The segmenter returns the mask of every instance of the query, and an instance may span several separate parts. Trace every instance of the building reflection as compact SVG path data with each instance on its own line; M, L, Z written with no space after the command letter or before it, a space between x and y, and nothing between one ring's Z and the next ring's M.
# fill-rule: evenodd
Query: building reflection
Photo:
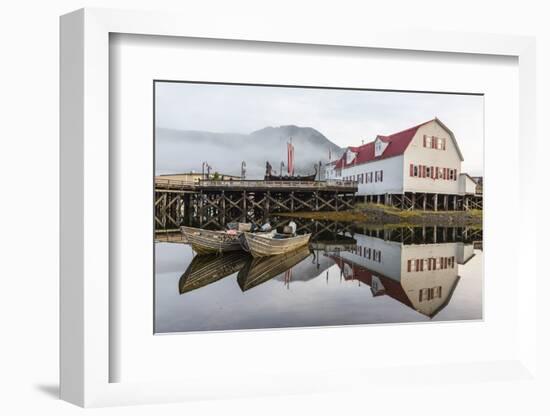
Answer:
M434 230L430 230L432 239L427 241L404 242L381 238L389 234L371 233L374 235L354 234L357 244L353 250L328 255L338 266L341 278L346 281L355 281L369 286L373 297L388 296L432 319L448 304L459 282L458 266L466 263L474 257L474 242L456 241L456 235L463 235L464 229L450 230L451 238L447 238L440 242L433 242ZM414 237L414 233L408 232L409 237ZM437 237L437 229L434 236Z

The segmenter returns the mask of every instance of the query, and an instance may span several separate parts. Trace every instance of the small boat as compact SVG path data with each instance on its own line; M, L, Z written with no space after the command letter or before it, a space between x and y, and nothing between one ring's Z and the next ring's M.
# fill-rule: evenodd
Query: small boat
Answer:
M244 250L250 252L253 257L261 257L278 255L290 252L308 244L311 234L307 234L295 236L291 236L284 234L271 233L263 234L254 234L245 232L241 234L240 239Z
M249 258L248 262L242 267L237 276L237 281L239 286L243 292L266 282L290 269L308 257L311 253L307 246L303 246L297 250L276 256L252 258Z
M264 176L264 180L267 181L297 181L308 182L315 181L315 179L317 175L316 171L315 173L307 175L300 176L300 175L291 176L275 175L270 174Z
M182 226L181 230L184 236L197 254L223 253L224 252L238 251L242 250L241 244L239 238L241 232L235 230L223 231L214 231L191 227Z
M183 294L210 284L239 271L244 267L251 258L248 254L241 252L232 252L221 256L214 254L195 256L186 270L179 279L179 293Z

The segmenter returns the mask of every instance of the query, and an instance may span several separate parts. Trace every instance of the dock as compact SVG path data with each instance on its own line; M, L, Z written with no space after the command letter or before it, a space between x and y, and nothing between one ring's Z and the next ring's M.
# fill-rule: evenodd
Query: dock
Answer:
M311 181L217 180L186 181L165 176L155 177L155 229L177 229L185 223L193 223L203 227L221 228L230 222L249 222L260 226L272 215L285 212L310 211L335 211L352 209L357 189L357 182L338 180Z

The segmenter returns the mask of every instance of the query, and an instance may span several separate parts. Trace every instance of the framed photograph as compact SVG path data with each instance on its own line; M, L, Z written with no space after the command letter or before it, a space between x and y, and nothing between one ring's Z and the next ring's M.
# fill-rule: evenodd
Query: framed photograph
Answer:
M483 151L483 94L410 92L288 86L229 84L155 80L154 85L155 115L155 333L231 330L482 319L483 231L482 223ZM400 131L382 135L374 131L379 125L394 126ZM440 118L457 127L455 133Z
M236 35L228 25L207 29L187 17L164 14L86 9L61 17L61 398L82 406L149 403L210 398L326 392L367 386L374 394L390 373L405 385L439 382L521 381L535 376L536 267L534 263L535 215L522 215L532 200L534 183L528 176L535 154L519 144L534 134L534 39L501 35L362 32L354 36L311 31L306 36L297 29L281 31L270 25ZM357 361L357 355L337 352L362 350L373 359ZM518 219L518 227L505 227L510 215ZM520 282L533 290L515 290Z

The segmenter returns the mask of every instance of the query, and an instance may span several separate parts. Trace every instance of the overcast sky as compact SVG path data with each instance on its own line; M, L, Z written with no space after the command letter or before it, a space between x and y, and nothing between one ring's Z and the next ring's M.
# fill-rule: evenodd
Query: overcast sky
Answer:
M340 147L354 146L372 140L379 134L388 135L437 117L454 132L464 157L462 170L473 175L483 175L483 97L467 95L336 90L232 85L194 84L161 82L156 84L156 126L164 128L247 134L268 126L293 125L315 128Z

